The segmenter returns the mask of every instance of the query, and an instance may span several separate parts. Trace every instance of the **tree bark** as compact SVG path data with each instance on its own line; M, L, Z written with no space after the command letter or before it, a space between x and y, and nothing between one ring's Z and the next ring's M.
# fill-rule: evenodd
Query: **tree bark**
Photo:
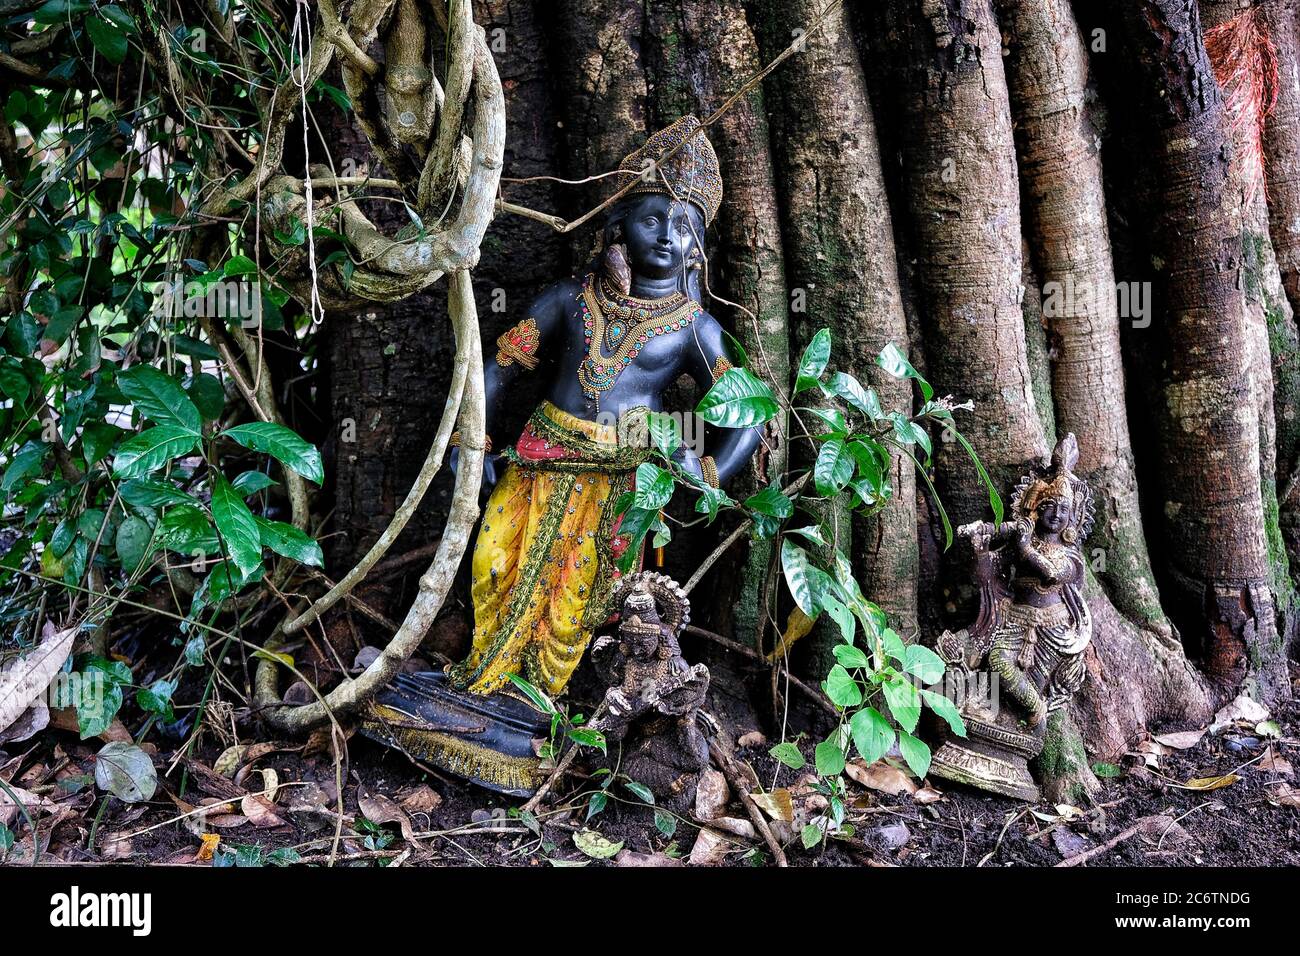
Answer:
M790 285L795 298L796 336L804 346L819 327L831 329L834 366L877 390L884 407L910 412L913 402L911 383L886 376L873 361L886 344L893 342L906 352L909 348L890 213L870 95L845 8L833 9L818 32L809 31L825 5L814 0L754 3L767 59L776 55L803 29L807 34L806 44L771 81L778 164L783 191L783 227ZM890 480L895 497L877 517L853 519L847 529L852 561L867 597L880 605L900 634L916 634L916 582L918 570L914 470L910 460L896 457ZM824 664L837 637L829 633L817 658Z
M1166 590L1185 637L1199 646L1209 675L1226 689L1238 686L1249 672L1267 697L1285 687L1285 667L1277 628L1261 487L1259 421L1249 350L1241 348L1250 335L1242 289L1241 215L1232 191L1231 144L1225 131L1222 98L1205 51L1197 9L1178 0L1126 0L1113 4L1134 76L1133 93L1154 138L1156 175L1152 249L1156 256L1158 304L1162 309L1165 365L1159 409L1163 521L1168 545Z

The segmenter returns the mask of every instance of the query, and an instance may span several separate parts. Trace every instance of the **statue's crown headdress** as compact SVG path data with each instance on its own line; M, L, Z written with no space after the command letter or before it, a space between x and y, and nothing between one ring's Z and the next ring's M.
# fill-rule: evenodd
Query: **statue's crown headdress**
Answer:
M692 115L685 115L668 127L651 135L644 145L623 159L617 179L618 190L635 183L629 193L657 193L692 202L703 211L706 226L712 222L721 205L723 190L720 166L712 145L703 131L699 119ZM658 164L657 169L648 165L647 160Z
M1093 523L1094 513L1091 492L1086 482L1073 473L1078 460L1078 447L1076 437L1068 432L1057 444L1052 453L1048 467L1039 467L1021 480L1012 496L1011 503L1013 512L1019 519L1031 522L1039 506L1049 499L1065 500L1070 502L1073 512L1072 523L1073 539L1081 541L1087 537Z

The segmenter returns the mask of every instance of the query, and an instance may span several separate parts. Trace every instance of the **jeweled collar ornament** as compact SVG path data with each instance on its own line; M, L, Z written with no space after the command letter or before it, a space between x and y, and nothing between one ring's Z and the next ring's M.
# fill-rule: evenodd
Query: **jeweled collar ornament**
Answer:
M610 289L606 281L590 274L584 279L581 306L586 354L578 368L578 378L585 394L596 401L598 411L601 393L612 389L622 371L632 364L642 348L655 336L672 333L686 328L692 324L701 311L700 305L679 292L654 300L633 298ZM612 353L605 353L605 347L613 349Z

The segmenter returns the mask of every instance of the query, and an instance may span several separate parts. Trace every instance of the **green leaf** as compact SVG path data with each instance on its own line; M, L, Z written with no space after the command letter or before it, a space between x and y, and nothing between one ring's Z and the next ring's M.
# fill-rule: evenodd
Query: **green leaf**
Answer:
M769 755L774 759L793 770L800 770L805 766L806 761L802 753L794 743L786 741L773 746L769 751Z
M907 647L899 636L891 629L886 628L881 635L881 641L886 654L901 664L907 660Z
M261 471L247 471L242 473L232 482L232 486L246 498L278 483Z
M223 432L222 436L253 450L269 454L281 463L305 478L318 484L323 483L324 475L320 454L315 448L285 426L267 422L257 422L233 427Z
M829 392L841 398L873 422L884 416L878 395L873 389L867 389L851 374L837 371L830 379L827 386Z
M232 277L244 275L257 274L257 265L252 259L241 255L234 255L224 266L222 271L225 277Z
M855 626L853 612L834 595L827 593L822 596L823 610L830 615L837 625L844 640L851 646L855 633Z
M226 399L225 391L219 379L209 373L201 373L192 378L184 388L205 421L215 421L221 418L224 411Z
M589 857L599 860L613 858L623 847L623 841L612 842L594 830L585 828L574 834L573 839L576 847Z
M653 511L658 511L667 505L671 498L675 487L675 482L670 472L650 462L643 462L637 469L634 499L634 503L637 508Z
M845 768L845 754L839 743L831 739L818 743L815 749L815 764L818 775L825 777L837 777Z
M116 426L105 422L93 421L87 423L82 430L81 439L81 452L88 468L102 459L119 439L126 433Z
M40 472L46 454L51 446L42 442L29 442L13 455L0 483L0 492L8 493L22 481L32 475Z
M745 500L744 507L760 514L780 519L789 518L793 512L793 502L774 485L763 489Z
M838 662L845 668L871 668L871 662L863 650L851 644L838 644L832 650L833 654Z
M568 730L567 736L579 745L592 747L605 753L607 745L605 735L596 729L573 727Z
M680 428L675 418L665 413L659 412L649 412L647 418L649 434L655 446L665 458L670 458L681 444L681 435Z
M967 734L964 722L956 705L947 697L940 693L923 689L919 692L925 703L940 717L947 723L951 731L957 736L966 738Z
M708 423L719 427L736 428L745 428L763 424L775 418L780 408L770 388L743 368L732 368L723 373L697 405L696 413Z
M161 424L137 434L120 445L113 460L113 473L116 478L137 478L161 467L171 460L193 451L199 439L198 433L177 425Z
M806 552L792 542L788 537L781 542L781 560L783 573L788 587L797 605L811 619L816 619L822 608L822 596L826 589L826 575L810 563Z
M243 498L222 475L213 473L211 507L214 520L226 549L242 575L249 576L261 566L261 534L258 525Z
M128 38L117 26L98 16L90 16L85 22L87 32L95 48L112 64L122 64L128 51Z
M794 392L796 394L817 386L830 358L831 348L831 335L829 329L823 328L817 332L809 343L799 361Z
M303 564L323 568L323 554L318 542L301 530L288 523L265 519L259 516L253 516L258 529L261 546L268 548L278 554ZM234 489L241 494L240 489Z
M882 350L877 359L877 364L889 374L898 378L909 378L915 380L921 388L923 397L927 401L933 398L933 389L925 379L916 371L902 351L896 344L891 342Z
M821 686L832 703L841 708L858 706L862 701L861 690L857 682L844 667L837 663L830 670L826 679Z
M926 685L933 684L943 677L945 666L943 660L931 649L918 644L911 644L906 647L904 658L904 670L916 676Z
M641 783L629 780L624 783L629 790L641 800L650 805L655 805L655 797L648 787Z
M814 467L814 482L819 494L825 497L834 497L854 474L854 458L848 451L843 440L837 438L826 441L819 450Z
M508 678L516 688L520 690L538 710L547 715L553 715L557 713L557 709L555 705L547 695L523 677L516 674L507 674Z
M903 729L910 732L916 729L921 709L920 699L916 687L908 681L898 678L886 682L883 686L884 694L891 714Z
M145 712L156 716L164 722L169 723L175 720L172 703L172 698L176 685L176 681L158 680L146 688L142 688L136 692L136 704Z
M589 820L600 813L606 808L608 801L608 795L604 790L593 792L588 800L587 811L585 819Z
M1092 764L1092 771L1097 777L1104 778L1113 778L1122 776L1123 772L1119 766L1110 763L1100 762Z
M888 751L894 739L894 729L883 715L872 706L857 711L850 720L849 729L855 746L863 760L869 765L884 756Z
M197 499L170 482L146 477L133 479L122 483L119 487L119 495L126 503L137 507L150 508L173 504L197 504Z
M180 504L170 508L159 523L157 543L165 548L190 556L198 552L206 556L215 554L219 549L218 540L207 515L199 507L188 504Z
M801 831L801 843L805 849L811 849L820 843L824 835L822 829L812 824L808 824L803 827Z
M673 814L661 808L655 809L655 826L662 835L670 839L675 835L677 828L677 821Z
M140 365L120 374L116 382L120 390L144 417L160 425L170 425L177 426L197 436L201 433L202 420L199 411L178 382L152 366Z
M919 446L926 452L927 456L931 454L932 449L929 435L920 424L909 419L900 413L895 412L889 416L892 421L895 438L902 444L907 445L915 444Z
M148 552L153 534L153 530L147 522L136 516L128 515L118 527L115 538L115 548L122 568L128 575L135 572Z
M899 748L909 767L916 776L923 779L928 772L931 762L931 750L925 743L906 732L899 731Z

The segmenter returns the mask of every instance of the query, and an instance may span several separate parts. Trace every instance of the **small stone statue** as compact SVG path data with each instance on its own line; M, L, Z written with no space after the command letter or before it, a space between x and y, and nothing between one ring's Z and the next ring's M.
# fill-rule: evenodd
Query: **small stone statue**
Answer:
M610 744L622 743L621 770L631 779L648 786L660 804L681 811L693 805L698 778L709 763L708 743L698 723L711 675L703 664L689 665L681 655L677 637L689 620L689 602L680 587L664 574L645 572L623 580L614 596L621 609L617 635L602 635L592 645L592 660L600 675L611 683L604 697L607 712L597 723Z
M959 704L969 733L966 739L947 734L932 763L933 774L1010 796L1037 801L1039 792L1028 772L1027 760L1041 753L1048 716L1067 705L1086 677L1083 656L1092 634L1091 618L1081 592L1086 572L1082 546L1094 520L1091 494L1086 483L1072 472L1079 456L1075 435L1067 434L1055 447L1048 466L1036 469L1019 483L1011 499L1011 520L1000 525L980 521L960 528L958 533L972 543L975 555L975 577L981 593L980 615L973 627L956 633L945 631L935 648L959 680L986 666L997 693L968 696ZM1012 709L998 707L1008 697Z

